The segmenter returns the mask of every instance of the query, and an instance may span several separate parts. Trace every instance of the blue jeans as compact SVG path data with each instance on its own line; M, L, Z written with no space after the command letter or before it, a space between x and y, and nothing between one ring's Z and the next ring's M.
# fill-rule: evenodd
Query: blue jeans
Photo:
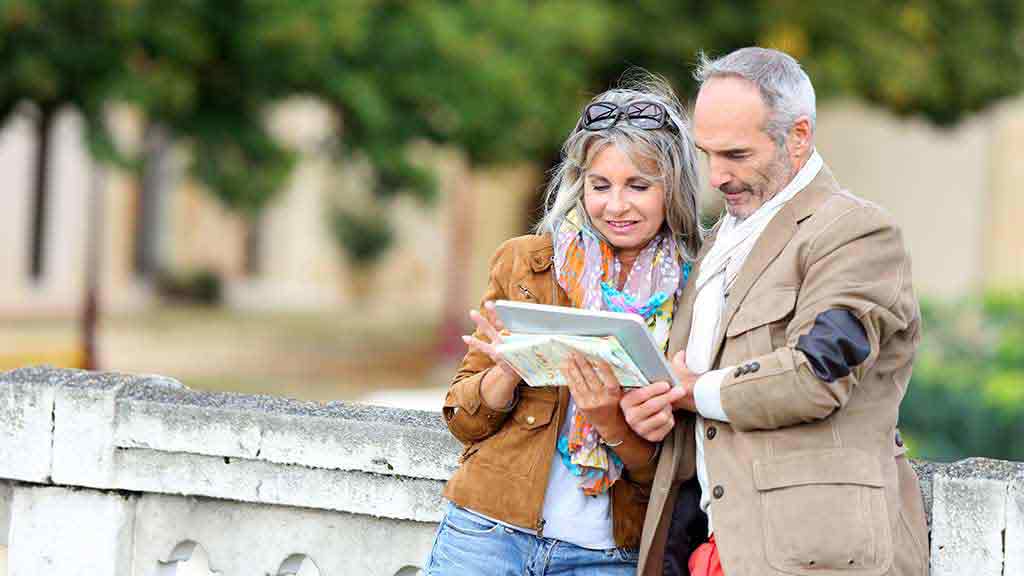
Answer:
M426 562L425 576L636 576L638 553L635 549L614 548L605 550L586 549L560 540L539 537L500 525L450 503L447 512L439 526L430 556Z

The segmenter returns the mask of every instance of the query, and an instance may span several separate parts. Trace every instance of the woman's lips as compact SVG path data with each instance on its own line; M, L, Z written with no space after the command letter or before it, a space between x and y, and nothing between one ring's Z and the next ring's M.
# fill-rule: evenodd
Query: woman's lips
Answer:
M607 224L612 231L619 232L627 232L633 229L637 225L638 221L606 221Z

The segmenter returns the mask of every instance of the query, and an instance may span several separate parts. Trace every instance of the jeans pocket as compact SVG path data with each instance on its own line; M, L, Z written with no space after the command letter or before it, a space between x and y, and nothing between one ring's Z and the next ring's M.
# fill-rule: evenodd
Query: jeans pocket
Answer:
M445 527L453 531L466 536L487 536L499 529L500 525L494 522L457 506L452 506L444 520Z
M624 562L634 564L638 563L639 555L639 550L636 548L616 548L615 553L618 560Z

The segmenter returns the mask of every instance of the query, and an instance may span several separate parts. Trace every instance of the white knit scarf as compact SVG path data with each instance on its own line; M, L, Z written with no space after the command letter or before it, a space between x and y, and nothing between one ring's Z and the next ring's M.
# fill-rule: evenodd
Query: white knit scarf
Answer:
M713 360L711 356L719 332L726 299L726 293L734 283L744 263L764 230L785 204L816 177L824 163L816 150L797 174L784 189L744 220L739 220L730 214L725 214L714 244L701 262L695 288L698 292L694 305L690 335L686 351L686 364L693 373L702 374L710 370Z

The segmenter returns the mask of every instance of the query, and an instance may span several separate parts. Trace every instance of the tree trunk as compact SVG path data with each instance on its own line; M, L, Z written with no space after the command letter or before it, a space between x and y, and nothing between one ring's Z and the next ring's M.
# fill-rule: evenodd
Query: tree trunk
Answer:
M40 106L37 128L37 152L35 160L34 196L35 200L31 232L30 275L32 279L37 281L42 278L45 266L45 254L47 246L46 237L46 228L48 208L48 196L50 165L50 142L52 129L56 116L56 109L48 106Z
M262 272L263 244L263 236L262 213L247 216L245 220L245 235L243 261L244 272L247 277L252 278L257 278Z
M94 161L90 187L91 188L88 219L88 232L86 248L85 290L81 323L82 338L84 353L84 368L88 370L98 370L97 332L99 315L99 286L102 248L103 248L102 236L105 208L104 204L105 170L103 166Z
M475 191L473 187L473 176L471 170L467 167L465 177L458 179L458 184L453 191L450 203L451 231L447 267L447 288L445 292L442 320L438 335L437 353L444 358L457 358L465 353L466 347L461 338L465 331L468 318L466 306L472 250L473 234L473 218L475 203Z

